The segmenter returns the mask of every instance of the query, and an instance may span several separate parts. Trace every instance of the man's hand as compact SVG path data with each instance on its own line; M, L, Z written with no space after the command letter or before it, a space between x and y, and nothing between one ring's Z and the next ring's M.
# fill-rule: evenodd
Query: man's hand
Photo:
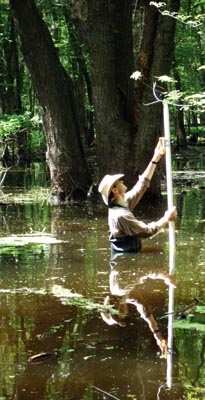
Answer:
M165 219L167 219L167 221L171 221L175 220L175 219L177 215L176 207L174 206L173 205L172 209L166 211L164 215Z
M166 152L165 145L165 139L164 137L160 137L156 147L154 151L154 153L153 160L157 162L163 157L161 156L164 156Z
M166 276L165 274L164 280L165 284L169 286L173 286L175 289L177 286L177 284L176 279L174 275L168 275Z
M167 341L164 339L162 339L158 345L159 345L161 352L160 358L168 359L167 358L167 348L168 350Z

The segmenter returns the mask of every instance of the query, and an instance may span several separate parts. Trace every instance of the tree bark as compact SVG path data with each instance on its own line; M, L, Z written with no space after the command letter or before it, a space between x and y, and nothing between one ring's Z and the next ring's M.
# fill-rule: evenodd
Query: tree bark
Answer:
M138 69L143 73L143 80L139 85L136 92L136 118L137 132L135 145L137 149L136 156L137 174L143 171L146 166L147 162L152 156L154 148L157 142L157 138L163 134L163 106L161 102L156 103L156 99L153 95L153 85L157 77L169 74L173 58L175 30L176 20L168 16L162 16L155 7L154 10L149 1L145 1L145 13L143 38L138 65ZM150 193L160 197L160 176L157 171L151 182ZM166 0L166 9L172 12L178 12L180 5L180 0ZM154 102L156 104L147 105ZM161 96L158 91L159 98Z
M64 9L64 14L68 31L69 39L73 50L75 55L75 60L73 63L76 70L76 77L78 74L78 84L75 89L77 90L76 96L78 100L79 98L78 105L80 119L81 133L88 147L92 147L94 142L94 121L93 114L92 85L88 68L86 56L82 46L81 42L74 24L71 21L71 16L67 5ZM87 109L85 109L85 103L89 103ZM87 94L87 101L85 95L85 94Z
M132 1L128 0L77 0L71 0L74 21L77 25L83 41L86 45L90 54L93 97L95 112L96 140L97 144L97 162L99 169L99 179L106 173L112 173L123 172L128 186L133 185L140 173L144 170L151 157L159 135L162 134L162 104L158 104L147 107L143 104L153 102L152 86L157 76L168 74L171 64L174 45L175 19L161 16L155 7L151 7L149 0L139 3L145 6L144 21L144 29L139 60L137 68L143 73L143 80L136 88L135 113L133 107L134 101L133 97L134 81L129 78L134 71L132 33ZM152 180L150 193L160 197L161 191L160 176L157 172ZM167 8L177 12L181 1L173 1L167 1Z
M17 43L16 42L16 34L13 20L10 14L5 17L4 13L7 12L3 10L2 16L0 14L0 23L5 29L4 35L2 40L1 49L0 73L1 75L1 91L2 113L10 114L15 113L22 112L21 93L22 88L21 84L22 80L22 77L19 64Z
M132 173L130 159L130 151L132 138L133 104L132 98L133 90L133 83L130 79L133 69L132 38L132 0L77 0L79 1L71 0L72 17L78 29L79 34L89 52L91 67L92 95L94 107L94 112L96 132L97 161L98 167L98 178L100 179L107 173L123 172L128 174Z
M177 149L178 151L180 147L183 146L185 147L187 143L186 136L186 132L184 124L184 113L183 109L179 108L177 108L175 116L175 126L177 141ZM178 72L175 58L174 56L174 62L173 71L174 77L176 81L175 86L177 91L178 90L180 92L182 91L181 84L180 76Z
M35 92L39 103L47 144L47 161L49 166L51 179L53 190L53 198L57 203L62 200L77 199L85 198L91 181L84 155L80 137L80 130L73 92L72 82L60 62L49 32L35 4L34 0L10 0L10 4L19 34L24 58L30 73Z

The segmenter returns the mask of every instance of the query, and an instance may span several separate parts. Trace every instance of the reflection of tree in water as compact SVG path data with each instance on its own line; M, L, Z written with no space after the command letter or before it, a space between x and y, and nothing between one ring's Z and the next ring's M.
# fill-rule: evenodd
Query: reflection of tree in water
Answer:
M36 301L32 302L34 308L26 311L30 311L30 315L27 315L27 321L25 318L25 307L23 310L19 308L18 312L21 323L21 334L25 349L27 359L33 354L43 352L52 352L54 349L59 351L62 347L64 342L64 338L67 332L72 332L76 315L76 310L74 306L69 308L63 305L53 297L45 295L46 296L36 296ZM56 370L57 366L55 359L49 359L47 365L43 364L33 365L27 364L24 372L20 377L18 381L15 385L15 399L38 399L43 398L43 395L46 389L47 381Z
M164 361L156 357L156 344L146 326L132 306L126 320L126 328L115 326L107 327L96 312L88 313L81 309L64 305L57 299L50 296L37 296L34 308L30 313L30 327L23 317L24 311L21 315L22 327L24 331L24 340L27 356L44 351L60 350L60 355L58 359L51 359L46 362L26 366L25 370L16 382L16 400L28 399L37 400L44 398L70 400L108 398L97 389L98 388L119 398L120 400L142 396L148 400L156 399L160 384L166 381L166 366ZM62 244L58 246L52 246L46 276L48 284L61 282L65 288L68 287L82 293L82 282L84 283L83 293L86 297L90 297L90 293L94 293L97 298L102 300L107 293L109 271L106 271L104 264L100 265L99 260L96 255L96 265L91 264L87 254L77 255L66 270L64 264L71 247ZM149 302L152 301L152 291L156 288L153 304L158 316L164 314L166 299L166 290L163 291L160 283L154 286L153 282L147 282L147 291ZM146 265L146 268L136 262L133 269L127 264L123 266L123 279L127 284L129 280L125 276L129 267L128 276L132 280L139 268L140 272L147 270L153 258L140 258L139 263L143 261ZM160 393L160 399L179 399L176 392L180 389L174 387L170 392L163 387ZM164 257L155 254L154 263L164 263ZM30 338L26 335L31 331Z
M29 330L26 321L21 326L24 330L24 341L27 357L33 354L48 351L59 350L59 358L52 358L43 363L27 364L23 373L15 383L15 400L61 399L65 400L94 399L101 399L104 395L99 389L123 400L133 396L142 395L148 400L156 398L160 384L165 380L166 369L164 360L156 359L156 345L147 331L143 321L136 317L135 313L131 312L126 319L126 330L119 326L107 327L96 312L89 314L83 310L64 305L54 297L47 295L36 297L35 307L30 312L30 319L32 323ZM20 312L21 319L24 313Z
M51 232L59 239L66 241L66 243L51 246L49 256L47 272L47 278L50 283L62 284L70 289L87 296L94 297L94 291L98 290L97 274L101 271L106 271L108 263L105 262L109 254L106 248L108 248L107 231L103 235L101 230L99 230L99 221L91 215L89 205L84 207L63 208L53 208L51 218ZM100 258L102 252L98 250L104 247L103 259ZM58 277L57 281L53 281L53 275Z
M101 388L106 391L114 394L123 393L136 393L136 387L140 393L144 384L149 392L151 389L146 382L147 377L150 376L149 363L153 357L153 366L156 361L152 351L147 353L147 366L144 360L144 368L141 364L137 365L137 360L144 350L143 344L139 342L142 328L139 323L135 326L133 319L127 321L128 327L125 335L123 329L115 327L108 329L104 325L98 315L88 316L72 307L65 306L55 299L49 296L41 296L37 298L38 307L31 312L32 325L29 338L27 338L29 330L25 319L21 326L26 333L23 338L27 356L44 351L49 352L55 350L61 351L58 359L52 358L43 363L27 364L23 373L15 383L15 400L33 399L34 400L46 398L81 399L84 393L91 391L98 398L98 393L94 386ZM153 381L159 372L159 365L153 369ZM160 368L161 377L164 369L163 363ZM146 370L147 374L142 373L142 368ZM20 311L19 317L24 319Z
M204 387L204 377L205 349L205 338L204 333L194 332L190 329L185 329L175 328L175 346L177 350L179 359L178 361L182 380L189 383L189 385L196 387Z

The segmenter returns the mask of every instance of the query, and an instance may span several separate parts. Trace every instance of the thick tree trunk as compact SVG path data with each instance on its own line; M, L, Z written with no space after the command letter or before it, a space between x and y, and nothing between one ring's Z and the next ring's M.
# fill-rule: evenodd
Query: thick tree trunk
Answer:
M74 199L85 198L86 194L91 182L81 143L80 135L80 131L73 93L72 83L59 61L58 57L49 32L35 4L34 0L10 0L10 4L18 30L20 36L23 55L30 73L36 95L40 106L47 143L47 161L49 166L53 191L56 201L74 198Z
M85 0L78 0L80 1L71 0L71 7L73 19L78 29L81 39L86 45L90 55L91 67L92 90L95 118L98 173L99 180L105 173L128 172L130 167L131 127L133 116L132 108L133 106L132 96L133 90L133 83L130 79L133 69L132 42L132 19L131 0Z
M143 38L138 68L143 73L143 81L139 85L137 92L136 105L136 123L138 129L136 139L136 145L137 149L136 156L137 173L141 173L146 166L147 162L151 157L159 136L163 134L163 107L161 102L149 105L156 100L153 94L153 85L156 80L156 77L169 74L173 57L175 29L176 21L175 19L167 16L163 16L154 8L150 6L149 1L145 1L145 14ZM160 183L159 174L156 173L152 180L150 192L157 196L160 195ZM166 0L166 8L172 12L177 12L180 5L180 0Z
M106 173L119 172L125 172L128 184L134 183L139 173L143 171L151 157L159 135L162 134L162 104L158 104L147 107L143 104L153 102L152 86L157 76L168 74L172 58L174 44L175 22L173 18L161 16L156 8L150 6L150 0L140 2L145 6L144 31L138 69L142 71L144 78L136 93L136 108L135 119L133 123L133 81L129 77L134 71L132 45L132 0L77 0L70 0L74 17L83 41L87 46L90 55L93 96L93 101L95 109L95 117L97 152L97 160L99 168L99 179ZM156 173L152 181L151 193L159 196L161 188L159 174ZM180 1L167 1L167 8L177 12Z
M75 57L74 67L77 71L76 72L78 75L78 84L76 88L77 90L76 96L78 100L78 106L80 118L81 133L88 147L92 147L94 140L94 121L92 107L93 109L92 90L92 85L89 72L86 58L84 53L82 49L82 44L79 38L74 24L71 23L71 19L70 12L69 14L67 5L64 9L64 13L68 31L69 38ZM89 107L85 110L84 104L88 102ZM87 101L85 95L87 92Z

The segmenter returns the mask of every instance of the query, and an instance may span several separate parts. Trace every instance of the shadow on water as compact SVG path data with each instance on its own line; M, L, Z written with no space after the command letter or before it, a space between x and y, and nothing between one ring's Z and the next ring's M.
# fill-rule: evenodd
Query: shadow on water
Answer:
M168 287L162 279L153 279L149 274L167 273L169 269L169 242L167 230L151 239L146 239L146 246L155 247L160 251L137 254L123 255L111 260L109 247L106 209L102 205L94 206L90 205L55 208L38 204L1 204L0 209L1 226L0 231L0 308L1 312L0 349L1 360L0 373L0 399L31 400L59 400L144 399L148 400L169 399L177 400L194 398L202 399L204 394L204 354L205 332L200 328L205 326L205 318L202 311L202 324L187 330L187 320L181 321L184 325L173 328L174 335L172 365L173 384L171 389L167 389L167 359L160 358L161 350L148 324L150 306L163 337L167 336ZM174 320L178 320L183 310L192 305L195 299L199 300L201 307L205 304L204 284L205 266L204 240L205 236L205 192L203 188L184 184L182 189L178 184L175 196L179 216L176 226L176 277L178 284L175 290ZM106 297L112 295L110 276L117 276L117 296L121 307L124 294L126 299L130 296L136 300L136 289L138 294L138 305L129 301L123 320L124 324L109 325L102 317L103 305ZM16 236L25 235L32 232L52 234L56 241L24 242L16 240ZM166 207L166 198L158 208L150 207L145 211L141 205L138 211L141 218L152 220L160 217ZM34 362L28 362L31 356L47 352L47 358L41 358ZM5 179L2 191L13 191L12 182ZM119 314L113 313L113 318L119 318ZM33 177L27 186L32 187ZM41 180L35 183L40 186ZM11 240L12 234L15 240Z

